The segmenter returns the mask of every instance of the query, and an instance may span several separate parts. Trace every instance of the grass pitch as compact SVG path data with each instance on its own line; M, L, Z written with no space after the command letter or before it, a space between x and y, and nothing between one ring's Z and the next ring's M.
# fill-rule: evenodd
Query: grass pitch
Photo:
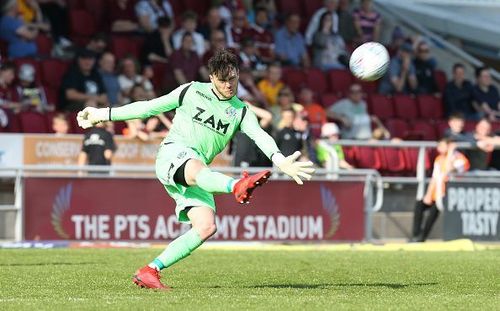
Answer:
M109 309L120 310L338 310L346 309L357 310L415 309L422 310L500 310L500 251L496 250L473 252L369 252L347 251L300 251L200 250L165 273L163 280L175 289L170 292L158 292L137 288L130 282L133 272L156 256L159 250L149 249L62 249L40 250L0 250L0 310L64 310L68 309L87 310Z

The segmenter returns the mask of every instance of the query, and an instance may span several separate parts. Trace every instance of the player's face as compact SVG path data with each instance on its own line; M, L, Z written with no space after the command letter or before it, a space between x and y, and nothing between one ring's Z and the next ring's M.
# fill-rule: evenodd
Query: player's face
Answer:
M224 99L228 99L236 95L237 89L238 84L239 74L237 70L232 70L229 74L226 79L220 78L214 75L210 75L210 79L217 93Z

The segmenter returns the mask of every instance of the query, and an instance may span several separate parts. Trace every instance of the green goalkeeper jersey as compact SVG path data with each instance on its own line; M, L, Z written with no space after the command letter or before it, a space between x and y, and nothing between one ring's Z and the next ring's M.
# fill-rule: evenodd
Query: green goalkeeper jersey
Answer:
M135 119L142 119L175 109L176 113L169 133L164 142L176 142L181 143L191 148L204 158L207 164L211 163L214 157L222 151L236 132L240 130L249 136L256 144L269 158L279 150L273 138L261 128L255 115L242 101L235 96L226 100L219 99L212 89L212 83L191 82L180 86L168 94L152 100L136 102L122 107L111 109L110 116L112 121L117 121Z

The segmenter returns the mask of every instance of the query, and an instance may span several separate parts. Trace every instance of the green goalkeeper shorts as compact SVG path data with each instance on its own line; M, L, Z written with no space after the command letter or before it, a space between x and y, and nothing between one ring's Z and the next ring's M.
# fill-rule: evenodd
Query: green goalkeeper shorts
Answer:
M175 211L179 222L190 223L186 209L192 207L206 206L216 210L214 198L212 194L196 186L186 187L180 184L174 182L174 176L177 169L190 159L197 159L204 162L201 156L197 154L194 150L179 143L162 144L158 152L156 160L156 173L157 177L164 186L169 195L175 200L176 204Z

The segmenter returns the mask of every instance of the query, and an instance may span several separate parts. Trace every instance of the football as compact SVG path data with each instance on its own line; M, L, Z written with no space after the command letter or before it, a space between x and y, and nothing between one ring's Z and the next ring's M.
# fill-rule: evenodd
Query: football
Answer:
M367 42L355 49L352 54L349 63L350 69L353 75L362 80L367 81L373 81L382 77L387 70L389 63L389 54L385 47L381 44L376 42Z

